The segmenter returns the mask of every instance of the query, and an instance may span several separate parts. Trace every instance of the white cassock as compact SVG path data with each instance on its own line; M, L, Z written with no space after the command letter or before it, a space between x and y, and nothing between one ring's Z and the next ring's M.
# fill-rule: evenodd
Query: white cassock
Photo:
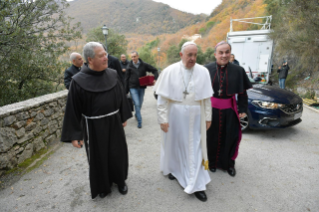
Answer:
M211 180L207 171L208 167L206 144L206 121L211 121L211 114L212 112L210 98L213 94L209 72L206 68L196 63L192 69L187 69L181 61L171 65L163 70L155 85L154 89L158 97L157 103L158 119L159 123L169 123L168 133L163 133L164 137L161 152L161 170L164 175L172 174L178 181L186 193L190 194L198 191L202 191L206 190L206 186ZM188 93L187 95L184 94L185 88Z

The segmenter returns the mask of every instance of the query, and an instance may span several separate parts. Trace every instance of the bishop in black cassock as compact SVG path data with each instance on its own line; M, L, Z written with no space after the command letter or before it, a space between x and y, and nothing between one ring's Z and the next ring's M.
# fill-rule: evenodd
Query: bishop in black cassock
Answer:
M217 61L209 64L205 66L209 71L212 83L212 87L214 91L213 97L211 98L212 104L212 124L210 128L207 132L207 148L209 163L209 169L213 172L215 172L217 168L228 171L231 176L235 176L236 172L235 167L235 159L237 158L239 145L241 138L241 131L240 118L247 116L248 98L246 90L252 87L252 86L243 68L228 62L231 54L231 46L225 42L220 42L215 48L215 56ZM238 108L235 96L237 93L238 104Z
M116 183L121 194L127 194L127 186L125 183L128 173L128 153L125 135L123 127L126 125L126 120L132 116L123 87L119 79L115 70L107 68L107 54L100 43L91 42L85 45L83 53L88 65L84 65L81 71L73 77L69 91L62 131L61 141L71 141L74 146L79 147L78 144L84 139L89 165L89 174L92 199L99 195L104 198L111 190L112 183Z

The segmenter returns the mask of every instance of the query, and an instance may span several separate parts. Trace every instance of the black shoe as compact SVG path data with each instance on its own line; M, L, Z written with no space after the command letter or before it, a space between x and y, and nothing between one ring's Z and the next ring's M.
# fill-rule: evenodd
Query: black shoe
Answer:
M169 179L171 180L175 180L176 178L170 173L168 176Z
M123 195L127 194L128 190L128 188L125 182L124 185L125 186L118 186L118 188L119 192Z
M217 168L213 167L209 169L211 172L216 172L216 169Z
M230 167L227 171L229 175L234 177L236 175L236 171L234 167Z
M106 197L108 194L106 193L101 193L98 195L102 198Z
M207 197L204 191L199 191L194 193L197 199L199 199L201 201L206 202L207 201Z
M142 128L142 124L138 124L137 128L138 126L138 128Z

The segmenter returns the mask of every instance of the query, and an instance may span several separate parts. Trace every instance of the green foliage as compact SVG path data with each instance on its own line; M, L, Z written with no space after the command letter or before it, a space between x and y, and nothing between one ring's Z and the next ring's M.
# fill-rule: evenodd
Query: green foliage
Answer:
M155 56L153 55L152 54L151 50L148 46L144 46L142 47L138 50L139 58L143 60L143 62L145 62L153 66L153 67L157 67L156 66Z
M119 34L113 30L109 29L107 37L107 50L109 54L119 58L121 54L126 53L128 41L126 39L124 35ZM98 27L90 29L88 33L87 32L87 37L86 42L91 42L91 41L103 43L101 44L105 45L105 37L102 32L102 26L98 26Z
M150 42L145 45L147 48L152 49L158 46L160 41L159 37L158 39L157 37L156 39Z
M210 48L207 48L205 53L204 56L205 59L203 63L201 64L207 64L213 62L217 61L216 60L215 55L214 57L214 52L215 52L213 48L209 47Z
M206 24L207 28L209 28L209 29L213 27L215 24L215 22L211 21Z
M216 61L214 54L214 49L210 48L211 47L207 48L207 49L205 53L203 52L201 47L199 45L198 47L197 60L195 61L199 64L203 64L202 65L212 62ZM180 57L179 53L183 44L188 41L185 39L184 39L179 43L178 47L176 46L170 46L167 52L167 59L169 64L171 64L180 61Z
M172 47L171 45L167 51L167 62L170 64L177 62L180 60L180 56L179 55L180 49L178 49L178 47L174 45Z
M201 28L200 30L199 28L199 32L202 36L206 31L206 28Z
M319 30L319 6L317 0L298 1L286 0L281 1L271 0L265 0L263 1L268 2L269 12L274 12L273 26L274 33L270 36L276 42L276 54L281 55L280 58L274 58L277 59L277 65L281 63L282 57L289 61L288 62L289 66L299 73L300 79L310 73L318 73L319 69L319 60L317 55L319 54L319 42L318 38Z
M79 23L73 26L70 25L71 18L64 15L64 10L69 4L64 0L59 1L59 3L54 0L40 0L32 2L20 3L20 0L8 0L0 2L0 62L1 66L0 73L0 105L4 105L34 97L55 91L58 89L63 80L62 71L65 67L65 63L58 58L68 50L67 42L81 37L81 32L76 30L80 27Z

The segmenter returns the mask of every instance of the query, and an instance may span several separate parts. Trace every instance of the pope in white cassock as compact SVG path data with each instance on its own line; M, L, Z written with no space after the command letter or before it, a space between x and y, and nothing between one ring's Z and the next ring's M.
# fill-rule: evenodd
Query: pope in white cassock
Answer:
M182 46L180 54L181 61L171 65L164 69L158 79L154 89L158 96L157 105L158 118L164 137L161 153L161 171L172 180L177 179L179 183L184 189L186 193L190 194L194 193L197 198L202 201L206 201L207 197L205 193L206 186L211 180L208 173L208 163L206 145L206 130L211 126L211 114L212 112L210 99L213 94L209 72L205 67L196 63L197 51L197 45L193 42L187 42Z

